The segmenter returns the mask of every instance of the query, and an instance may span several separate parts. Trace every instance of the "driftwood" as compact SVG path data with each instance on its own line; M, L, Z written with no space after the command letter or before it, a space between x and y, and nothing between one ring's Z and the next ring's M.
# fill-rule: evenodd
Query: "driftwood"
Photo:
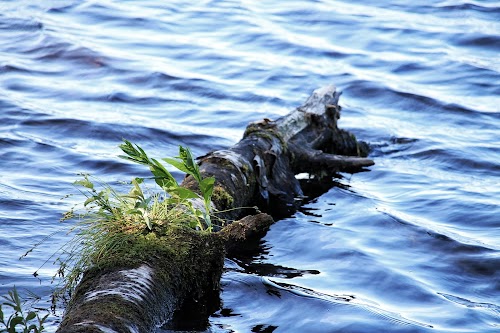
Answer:
M149 332L162 325L168 328L194 329L198 325L205 325L209 315L219 307L219 282L222 273L224 254L238 249L249 238L262 236L274 220L264 212L254 215L254 211L237 207L258 206L260 210L279 215L293 212L299 199L304 195L295 175L304 172L320 177L331 176L338 171L353 172L374 164L372 160L365 158L368 152L368 144L357 141L352 134L337 127L340 111L338 104L339 94L332 85L315 91L304 104L289 114L274 121L267 119L249 124L241 141L231 148L212 152L198 159L203 176L214 176L217 181L212 201L217 209L224 212L217 215L228 222L249 214L240 220L227 225L216 233L204 234L182 230L175 237L178 250L162 250L160 240L150 251L149 259L136 262L120 262L112 267L87 272L75 292L67 308L58 332ZM194 180L188 176L181 185L193 189L198 188Z

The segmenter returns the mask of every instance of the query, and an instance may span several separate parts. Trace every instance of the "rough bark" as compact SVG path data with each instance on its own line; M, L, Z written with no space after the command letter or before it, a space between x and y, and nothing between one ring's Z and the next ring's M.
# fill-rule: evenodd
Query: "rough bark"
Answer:
M338 171L354 172L375 164L371 159L366 158L369 149L366 143L357 141L354 135L337 127L337 121L340 117L340 107L338 103L340 95L333 86L327 86L313 92L304 104L285 116L274 121L267 119L249 124L241 141L229 149L212 152L200 158L200 169L205 176L215 176L222 193L229 194L231 198L229 202L215 198L215 206L222 211L229 208L258 205L261 209L279 214L293 211L296 202L303 194L295 175L304 172L317 176L332 175ZM235 210L220 215L227 219L234 219L249 212ZM184 181L184 186L195 188L194 180L189 177Z
M121 263L112 267L87 272L72 298L58 332L148 332L160 325L178 328L187 321L205 324L209 314L218 307L219 281L222 273L224 253L234 251L248 239L262 236L273 221L269 215L262 213L251 216L255 211L246 207L257 206L261 209L273 213L289 213L294 210L298 198L304 197L295 175L304 172L319 176L331 175L340 171L354 172L373 164L372 160L365 158L368 152L367 144L357 141L353 135L336 127L341 112L338 103L339 94L332 85L315 91L303 105L285 116L274 121L267 119L249 124L241 141L229 149L216 151L199 158L200 170L204 176L214 176L217 180L212 202L217 210L222 212L216 214L223 222L220 231L209 235L203 235L193 232L179 231L182 251L161 250L161 245L150 250L149 259ZM198 186L191 177L187 177L181 185L195 190Z

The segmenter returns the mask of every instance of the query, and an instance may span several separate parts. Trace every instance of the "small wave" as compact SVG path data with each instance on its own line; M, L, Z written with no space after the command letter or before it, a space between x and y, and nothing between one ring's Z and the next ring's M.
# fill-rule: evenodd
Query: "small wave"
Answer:
M17 31L30 32L40 30L44 27L43 23L33 17L27 18L14 17L10 15L6 15L5 13L0 15L0 30L12 30Z
M489 173L498 168L497 162L476 158L473 156L464 156L462 151L455 151L450 148L436 148L426 147L419 150L407 152L405 154L405 158L410 158L422 161L431 161L438 164L440 169L449 170L467 170L472 173L478 174L485 173Z
M435 221L431 221L423 217L411 215L385 207L379 206L377 210L397 222L413 228L417 229L419 235L428 235L438 241L436 242L424 242L429 249L430 250L442 253L480 253L485 254L496 250L495 245L490 245L485 243L480 240L464 235L452 230L448 227L441 225ZM434 245L436 248L431 249Z
M450 301L451 301L466 307L471 308L478 308L488 310L492 312L497 315L500 315L500 306L494 304L488 303L474 302L464 298L444 293L437 293Z
M279 289L288 291L298 296L318 299L329 302L336 303L347 304L363 308L383 318L388 320L392 323L402 325L414 325L429 328L433 328L433 326L409 319L390 311L385 310L373 304L373 302L363 300L353 295L330 295L295 285L275 281L265 278L264 283Z
M472 47L479 47L489 49L496 52L500 51L500 37L498 36L472 33L465 35L460 35L460 37L454 40L457 45Z
M445 4L437 4L433 6L436 8L447 10L454 10L461 11L466 10L482 12L489 14L500 14L500 7L497 6L499 5L494 3L492 4L476 2L464 2L451 5L447 5L445 1Z
M26 54L30 54L37 60L45 62L66 62L80 67L97 68L107 67L107 57L97 52L86 47L80 46L64 40L60 40L51 36L46 36L38 45L26 51Z

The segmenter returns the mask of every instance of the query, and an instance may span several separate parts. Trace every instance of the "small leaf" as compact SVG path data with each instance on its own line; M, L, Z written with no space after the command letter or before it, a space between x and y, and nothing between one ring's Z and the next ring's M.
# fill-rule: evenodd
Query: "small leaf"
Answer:
M94 196L90 197L84 202L84 207L85 207L89 204L96 200L96 197Z
M141 156L145 157L146 161L148 159L147 156L146 152L138 145L136 144L135 146L140 153Z
M181 171L187 174L191 174L191 171L181 162L175 159L171 158L163 158L162 160L168 163L176 168Z
M131 197L136 198L144 198L144 195L142 190L139 184L141 184L140 183L137 178L135 179L133 179L132 182L133 187L131 191L130 192Z
M169 188L168 191L170 194L174 194L178 196L181 200L194 199L200 198L198 197L200 196L196 193L186 188L180 187L177 187L173 188Z
M215 179L214 177L207 177L209 178L204 178L200 183L200 188L202 192L204 198L206 202L210 201L210 199L212 195L214 187Z
M74 182L75 185L78 185L83 186L90 189L94 189L94 184L87 179L82 179L84 180L79 180Z
M118 155L118 157L126 160L140 164L146 165L148 164L139 159L128 156L122 155Z
M128 210L127 213L128 214L135 214L142 215L142 212L140 210L136 209L130 209L132 210Z
M202 219L204 218L204 214L201 210L197 209L195 209L195 216Z
M12 303L8 302L5 302L2 304L10 307L14 309L16 308L16 305Z
M143 216L147 226L149 230L152 230L152 225L150 220L147 214L144 214Z
M137 145L135 145L128 141L124 139L124 144L119 145L119 147L124 153L128 155L129 156L119 155L119 157L136 163L148 165L149 163L149 159L144 151L144 150Z
M143 199L136 201L135 205L134 209L135 208L144 213L146 211L147 211L149 204L152 198L146 198L148 199Z
M178 186L178 185L175 179L165 167L159 162L155 159L151 159L152 163L150 166L150 169L154 176L155 176L155 180L158 185L163 188L168 187L174 186Z
M13 290L9 291L8 293L11 299L14 303L14 304L9 303L5 303L3 304L8 304L14 308L12 309L16 312L22 312L21 305L21 301L20 301L18 293L16 288L14 285Z
M23 322L24 318L20 316L16 316L10 320L10 327L9 332L11 332L15 333L15 327Z
M193 220L190 220L189 225L190 228L194 229L196 228L198 224L196 220L195 219L191 219Z
M26 321L29 321L35 318L36 317L36 313L32 311L31 313L30 311L26 317Z
M194 160L191 152L189 148L187 147L179 146L179 154L181 158L189 169L194 169L196 164Z
M103 200L108 203L109 197L110 192L111 192L109 188L104 188L106 189L101 190L96 198L97 199Z
M200 183L201 179L198 165L194 159L190 150L188 147L185 147L179 146L179 156L183 161L187 169L190 170L190 174Z
M41 328L42 326L42 325L46 320L50 314L51 313L47 313L45 316L40 319L41 318L37 315L40 325Z
M2 306L0 303L0 322L2 322L3 324L4 320L4 315L2 310Z

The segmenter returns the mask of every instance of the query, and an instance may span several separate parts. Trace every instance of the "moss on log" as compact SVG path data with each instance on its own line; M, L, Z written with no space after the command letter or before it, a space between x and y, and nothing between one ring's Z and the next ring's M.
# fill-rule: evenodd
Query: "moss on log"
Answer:
M163 325L173 318L175 311L188 307L201 318L207 318L210 313L217 309L219 297L219 281L223 266L224 243L219 235L196 232L190 229L178 228L161 237L156 237L152 234L131 243L128 252L121 257L86 272L71 298L58 332L149 332L154 327Z
M222 272L225 253L235 251L249 239L262 236L273 221L272 217L263 213L254 215L252 210L237 208L257 205L260 209L273 213L291 213L295 208L297 199L303 196L302 189L294 174L305 172L315 175L331 175L340 171L355 172L374 163L367 158L368 144L357 141L352 134L337 127L340 111L338 104L339 94L332 85L315 91L304 104L289 114L274 121L267 119L249 124L241 141L232 147L225 150L214 151L198 159L203 177L214 176L216 180L213 201L216 208L223 212L217 215L226 221L226 226L216 233L205 234L178 228L161 237L146 236L131 243L129 252L119 258L86 272L70 301L58 332L150 332L159 326L174 328L193 329L206 325L209 315L219 307L219 282ZM182 186L195 190L198 185L190 176L183 181ZM191 323L191 327L182 327L185 322Z

